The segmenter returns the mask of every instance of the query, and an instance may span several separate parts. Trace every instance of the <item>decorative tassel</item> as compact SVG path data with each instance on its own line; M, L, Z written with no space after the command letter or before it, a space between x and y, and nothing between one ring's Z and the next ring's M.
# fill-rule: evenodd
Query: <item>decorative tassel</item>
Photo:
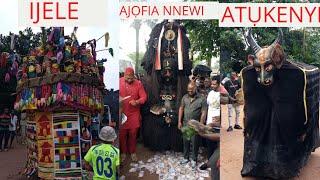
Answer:
M181 30L179 27L178 32L177 44L178 48L178 68L179 70L183 70L183 48L182 50L183 45L182 36Z
M163 36L164 30L164 26L163 26L159 37L158 40L158 45L156 50L155 65L155 70L161 70L161 58L160 60L161 54L161 41Z
M110 38L108 31L105 35L105 47L108 47L108 43Z
M63 97L62 84L60 81L57 86L57 100L60 101L61 101Z
M63 55L62 51L59 51L57 54L57 58L56 56L57 60L57 63L60 64L61 64L62 58L63 60Z

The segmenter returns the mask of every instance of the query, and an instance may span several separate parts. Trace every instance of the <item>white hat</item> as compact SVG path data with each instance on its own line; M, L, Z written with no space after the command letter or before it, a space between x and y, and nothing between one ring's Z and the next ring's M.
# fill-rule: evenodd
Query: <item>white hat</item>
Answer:
M99 138L104 141L109 142L110 142L114 141L117 137L116 133L115 132L114 128L113 128L109 126L106 126L102 128L99 134Z

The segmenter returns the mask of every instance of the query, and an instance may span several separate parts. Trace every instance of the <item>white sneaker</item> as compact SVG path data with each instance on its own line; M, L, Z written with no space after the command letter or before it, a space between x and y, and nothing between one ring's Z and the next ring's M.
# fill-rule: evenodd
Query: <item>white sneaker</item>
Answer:
M196 161L192 160L191 162L191 166L194 170L196 167Z

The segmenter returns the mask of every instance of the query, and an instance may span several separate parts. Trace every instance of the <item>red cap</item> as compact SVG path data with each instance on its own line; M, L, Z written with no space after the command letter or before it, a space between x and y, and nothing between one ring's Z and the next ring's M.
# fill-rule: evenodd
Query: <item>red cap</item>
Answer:
M134 75L134 69L130 67L129 67L125 69L125 73L123 74L128 75Z

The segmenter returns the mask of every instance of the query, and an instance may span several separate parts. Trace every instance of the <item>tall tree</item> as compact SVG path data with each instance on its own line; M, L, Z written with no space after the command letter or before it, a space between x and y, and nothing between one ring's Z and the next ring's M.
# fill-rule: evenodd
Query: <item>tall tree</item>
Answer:
M140 62L141 62L144 55L144 52L139 52L138 55L138 62L136 58L136 53L135 52L131 53L127 56L135 62L135 66L137 66L138 63L138 69L136 69L136 73L139 74L137 73L142 73L144 71L142 67L141 65L140 67Z
M140 66L139 57L139 41L140 29L142 24L142 20L136 19L135 19L132 24L131 26L135 29L136 33L136 62L137 62L135 66L135 72L138 72L138 67Z
M219 37L220 33L220 29L218 26L218 21L214 20L185 20L187 21L183 21L183 23L187 30L191 44L191 51L190 49L191 54L198 54L197 58L194 61L205 60L209 66L211 65L211 61L212 57L215 57L219 55L219 42L217 41Z

